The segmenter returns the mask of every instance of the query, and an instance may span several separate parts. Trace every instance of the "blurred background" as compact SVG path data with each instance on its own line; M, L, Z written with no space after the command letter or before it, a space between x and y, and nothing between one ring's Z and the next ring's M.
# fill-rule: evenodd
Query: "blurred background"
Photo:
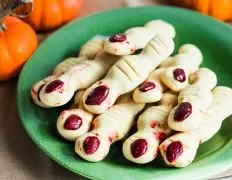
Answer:
M0 179L70 179L85 179L72 173L55 163L40 150L36 146L27 135L20 123L17 111L16 100L17 77L23 65L30 57L42 41L52 33L70 21L98 12L123 7L141 6L150 5L163 5L178 6L191 9L210 16L226 23L231 24L232 16L232 0L62 0L59 1L62 2L62 9L58 5L58 0L0 0L0 44L7 44L2 37L9 38L13 37L13 41L14 49L18 49L24 44L23 52L17 60L13 57L17 57L19 52L14 51L15 54L10 53L5 47L0 46L0 135ZM220 174L214 178L232 175L232 169L224 173Z

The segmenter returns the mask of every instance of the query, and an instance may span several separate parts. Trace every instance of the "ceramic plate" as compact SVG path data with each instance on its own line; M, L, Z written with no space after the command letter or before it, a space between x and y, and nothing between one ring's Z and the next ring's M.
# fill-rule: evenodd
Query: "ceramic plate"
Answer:
M30 97L30 89L33 84L39 80L49 75L56 64L68 57L77 55L80 47L95 34L110 35L115 33L122 32L131 27L138 26L142 26L148 21L155 19L162 19L174 25L178 34L175 39L176 49L182 44L187 43L192 43L198 46L202 50L204 57L204 62L201 66L206 66L215 71L218 76L218 84L232 87L232 29L227 25L197 13L177 8L161 7L142 7L140 8L124 8L93 15L76 21L60 29L45 40L24 67L19 79L18 90L18 108L22 123L29 135L33 140L47 155L66 168L74 172L93 179L165 179L200 179L208 177L225 170L232 166L232 117L225 120L221 129L211 140L201 145L195 160L192 164L187 167L180 169L167 168L160 159L145 165L136 165L126 160L122 155L120 142L113 145L108 156L104 161L96 163L91 163L83 160L74 153L74 143L67 142L58 135L56 128L56 120L60 112L69 106L50 109L43 109L34 105Z

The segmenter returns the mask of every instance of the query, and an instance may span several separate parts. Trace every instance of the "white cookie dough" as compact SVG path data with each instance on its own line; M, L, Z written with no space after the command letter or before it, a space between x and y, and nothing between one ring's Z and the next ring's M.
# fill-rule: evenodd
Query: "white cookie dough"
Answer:
M213 99L210 105L207 109L202 111L203 121L200 127L194 131L193 132L199 135L201 143L202 143L209 140L210 139L217 133L221 126L223 120L224 120L232 114L232 108L231 110L232 102L232 89L227 87L219 86L213 90Z
M66 59L57 65L53 71L52 76L51 74L52 79L50 79L50 75L48 78L43 78L46 79L46 82L50 81L60 76L66 72L72 67L88 59L89 60L94 59L95 56L102 50L103 46L103 42L105 38L106 37L98 35L96 36L95 36L85 44L83 46L80 51L80 53L79 57L71 57ZM54 107L53 106L45 105L44 103L40 102L40 98L36 97L35 93L37 90L38 86L42 85L44 80L42 80L38 82L32 87L33 92L32 97L35 102L38 106L46 108L50 107Z
M80 91L76 93L74 101L74 105L70 106L72 107L71 109L62 111L60 115L57 120L57 129L60 135L64 138L71 141L75 141L77 138L78 137L88 132L90 128L94 115L84 109L83 104L81 99L83 95L84 91Z
M200 69L191 75L190 79L191 85L185 89L181 91L178 97L178 102L179 102L178 106L173 109L170 113L169 117L168 118L168 124L171 129L178 131L190 131L194 129L197 129L201 124L203 119L201 114L201 110L203 110L207 108L210 104L212 100L212 95L211 90L216 86L217 82L217 78L214 72L206 68L200 68Z
M106 37L99 35L97 35L95 36L84 44L81 48L80 51L79 56L82 57L87 57L87 59L94 59L99 52L103 49L103 45L104 41L106 38Z
M175 135L170 137L163 142L159 147L161 154L167 165L174 167L184 167L188 165L193 161L196 154L198 148L200 144L208 140L214 136L220 128L223 120L230 116L232 113L231 105L232 107L232 89L227 87L219 86L212 91L213 95L213 99L209 107L202 112L203 121L199 128L195 130L187 132L178 133ZM172 147L167 147L173 143Z
M53 73L54 75L58 77L65 73L66 72L72 67L80 63L85 60L86 60L86 57L82 56L84 57L72 57L68 58L60 63L54 68Z
M122 99L122 104L120 103L114 106L104 113L96 117L93 122L93 130L89 132L78 138L77 138L75 146L75 152L84 159L88 161L95 162L103 160L107 155L109 151L110 147L112 143L120 140L125 137L125 136L129 131L137 114L144 108L145 104L140 104L133 102L130 97L130 101L126 102ZM127 96L129 95L124 95Z
M77 137L81 136L82 135L87 132L88 132L89 129L94 115L88 112L83 109L70 109L68 110L62 111L62 112L58 118L57 123L57 128L60 135L66 139L71 141L75 141Z
M165 37L161 35L158 35L153 38L139 55L133 55L124 57L112 66L105 78L95 83L86 90L84 94L83 99L84 105L87 110L93 113L100 114L102 113L112 106L116 100L118 96L130 92L143 82L148 77L149 73L153 70L165 59L173 52L174 48L174 43L172 39ZM99 92L102 91L99 96ZM94 103L93 100L97 100ZM98 94L98 96L95 95Z
M128 138L126 140L123 144L123 153L126 159L133 162L140 164L144 164L153 161L156 157L158 153L158 149L159 143L163 141L171 132L171 129L167 125L167 121L168 115L173 106L177 105L177 95L169 91L164 93L163 97L158 106L151 106L140 115L137 124L138 131L134 134Z
M179 54L178 54L172 58L166 59L169 61L161 66L165 67L166 66L167 68L161 76L161 78L164 84L172 90L178 92L185 88L189 85L189 74L197 70L198 70L203 58L202 55L201 51L194 45L190 44L186 44L182 46L181 46L179 50ZM171 67L167 67L167 65L171 65Z
M106 74L108 70L120 57L107 54L103 52L102 52L97 55L95 60L89 61L87 60L83 61L75 66L74 66L62 75L53 81L48 82L42 89L40 93L40 97L42 102L47 105L52 107L61 106L65 104L72 98L74 94L77 90L84 89L88 87L93 83L100 79L101 78Z
M197 152L197 150L199 146L199 141L198 136L195 135L190 133L184 132L180 133L179 133L170 137L160 144L159 149L164 160L167 165L173 167L184 167L190 164L194 159Z
M135 102L142 103L152 103L161 100L163 93L167 88L161 81L160 77L164 70L162 67L161 69L157 69L151 72L145 82L144 82L137 88L135 90L133 94L133 98Z
M39 94L43 86L48 82L55 79L57 77L53 75L52 75L50 76L49 76L44 79L39 81L34 85L32 87L30 93L31 91L31 96L34 103L39 106L45 108L50 108L50 106L48 106L41 102L40 97L39 99Z
M160 20L154 20L149 22L143 27L136 27L129 29L123 34L117 34L107 38L104 43L104 51L115 55L127 55L132 54L138 49L143 49L146 45L155 35L160 34L170 38L174 38L175 36L175 31L174 27L170 24L164 21Z

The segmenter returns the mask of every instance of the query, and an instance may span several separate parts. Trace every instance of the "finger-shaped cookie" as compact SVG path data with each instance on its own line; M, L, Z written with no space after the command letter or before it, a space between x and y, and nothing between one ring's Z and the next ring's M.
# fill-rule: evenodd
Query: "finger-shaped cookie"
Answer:
M123 153L126 158L131 161L139 164L143 164L151 162L155 159L158 152L159 143L167 137L171 133L171 129L168 127L167 122L168 115L173 106L177 105L177 95L170 92L166 92L163 97L158 106L154 106L150 107L140 115L137 123L137 127L138 131L134 134L128 138L126 140L123 145Z
M210 139L217 133L221 126L223 120L224 120L232 114L232 108L231 110L232 102L232 89L227 87L219 86L217 86L213 91L213 100L210 105L206 110L202 111L203 121L200 127L192 132L199 135L201 143L202 143L209 140Z
M168 124L171 129L178 131L189 131L198 128L202 122L201 110L206 109L210 104L212 100L212 95L211 90L216 86L217 80L215 73L210 70L206 68L200 68L200 69L191 75L190 80L191 85L185 89L181 91L178 97L178 102L179 104L174 108L172 110L169 115L168 120Z
M133 55L124 57L112 66L105 78L95 83L86 90L83 97L84 107L89 111L96 114L101 114L114 104L118 96L128 93L134 89L144 81L148 77L149 73L153 70L166 58L173 52L174 48L174 43L172 39L165 37L161 35L157 35L151 40L139 55Z
M77 137L78 137L84 134L89 131L94 115L84 109L83 104L81 99L83 95L84 91L80 91L76 93L75 97L74 104L71 109L62 111L60 115L57 120L57 129L60 135L66 139L71 141L75 141Z
M168 88L162 83L161 78L162 73L163 75L164 68L159 68L161 69L157 69L151 72L145 82L144 82L137 88L135 90L133 94L133 98L135 102L142 103L151 103L159 101L162 98L163 94L163 92Z
M72 98L74 94L77 90L84 89L88 87L93 83L100 79L106 74L108 70L120 57L107 54L103 52L102 52L97 55L95 60L91 61L84 61L71 68L66 72L62 75L54 80L47 83L42 89L40 93L40 98L43 103L49 106L55 107L57 106L61 106L65 104Z
M167 165L173 167L184 167L190 164L194 159L198 148L200 143L199 138L196 134L194 134L186 132L182 132L174 135L168 138L163 142L160 144L159 149L164 160Z
M185 66L190 72L194 72L198 70L200 65L201 64L203 60L203 56L199 48L192 44L185 44L181 46L178 51L178 54L173 57L169 57L164 61L161 63L159 67L162 68L167 68L171 66ZM186 57L187 56L189 57Z
M61 75L66 72L70 68L85 60L93 60L98 53L103 49L103 42L105 38L106 37L99 35L97 35L95 36L84 44L80 50L79 57L74 57L68 58L57 65L53 71L53 74L57 76L57 77Z
M31 90L31 96L33 100L35 103L36 104L41 107L47 108L52 107L42 103L39 97L39 93L37 93L38 89L40 93L41 88L40 87L44 86L45 82L51 81L52 80L68 71L70 68L85 60L94 58L102 49L103 47L103 43L104 37L99 35L98 35L96 36L95 36L85 44L83 46L80 51L80 57L74 57L68 58L63 61L57 65L53 71L52 75L47 77L42 80L41 80L34 85Z
M71 57L66 59L60 63L54 68L53 73L56 77L58 77L66 72L72 67L80 63L85 60L87 60L85 56L81 57Z
M129 101L121 103L115 105L104 113L96 117L93 122L93 130L89 132L78 138L77 138L75 146L75 152L83 158L88 161L95 162L103 160L107 155L110 149L112 143L120 140L125 137L125 136L129 131L137 114L144 108L145 104L139 104L132 101L132 96Z
M210 139L220 129L222 121L228 117L232 114L232 108L231 110L232 102L232 89L230 88L220 86L213 89L213 99L210 105L206 110L202 112L203 122L199 128L195 130L188 132L179 133L166 139L160 146L159 149L167 165L174 167L185 167L193 161L197 151L199 144L204 142Z
M173 61L174 63L173 58L174 57L170 56L168 57L163 61L162 62L158 67L159 68L167 68L171 66L173 66Z
M138 49L143 49L146 45L155 35L160 34L161 34L168 37L173 38L175 37L175 31L174 27L170 24L164 21L160 20L154 20L149 22L143 27L136 27L129 29L123 34L116 34L112 36L107 38L104 43L104 51L105 51L111 54L118 55L127 55L132 54Z
M168 63L172 65L172 67L168 67L164 72L161 77L161 78L164 84L172 90L178 92L185 88L189 85L189 74L199 69L199 67L202 61L202 56L201 52L195 45L189 44L184 44L179 50L179 54L178 54L171 59L168 60L173 62L172 63Z
M99 35L97 35L95 36L84 44L80 50L79 56L82 57L87 57L89 59L94 59L99 52L100 51L103 49L103 45L104 41L106 38L106 37Z
M41 102L40 97L39 99L39 94L44 85L48 82L55 79L57 77L53 75L52 75L50 76L49 76L45 78L44 79L39 81L34 85L32 86L31 91L31 95L32 99L36 105L37 105L44 108L50 108L50 106L48 106Z

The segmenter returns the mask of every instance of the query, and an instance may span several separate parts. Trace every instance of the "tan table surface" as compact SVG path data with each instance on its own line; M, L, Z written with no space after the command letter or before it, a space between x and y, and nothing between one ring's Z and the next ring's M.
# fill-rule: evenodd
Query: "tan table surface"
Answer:
M26 133L23 128L20 122L17 110L16 101L16 91L17 79L9 81L0 83L0 152L0 179L3 180L12 179L17 180L42 179L40 180L55 179L59 180L85 179L67 170L56 163L48 157L34 144L30 138ZM81 15L82 16L88 15L95 12L106 10L119 7L126 6L140 5L149 4L162 3L162 0L120 0L85 0L84 7L82 8ZM231 169L214 177L223 177L227 176L232 175L232 169ZM45 38L49 34L38 35L40 41Z

